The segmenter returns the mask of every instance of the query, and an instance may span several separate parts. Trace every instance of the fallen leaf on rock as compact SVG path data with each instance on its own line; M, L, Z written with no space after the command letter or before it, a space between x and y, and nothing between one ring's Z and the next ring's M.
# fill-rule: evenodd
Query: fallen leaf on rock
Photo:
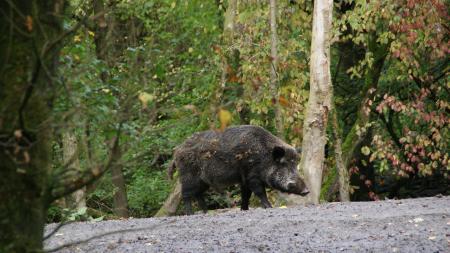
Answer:
M436 238L436 236L431 236L427 239L431 240L435 240Z
M416 223L419 223L425 220L423 218L417 217L419 218L415 218L413 221Z

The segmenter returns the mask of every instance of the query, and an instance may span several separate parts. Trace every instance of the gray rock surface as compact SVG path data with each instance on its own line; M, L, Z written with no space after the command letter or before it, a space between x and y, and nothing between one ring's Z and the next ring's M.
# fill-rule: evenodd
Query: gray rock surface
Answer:
M299 206L290 208L254 209L247 211L232 210L218 214L203 214L163 218L134 219L94 222L79 222L66 225L46 241L45 248L50 251L59 248L58 252L450 252L450 197L425 198L371 202L330 203L313 206ZM51 232L58 224L51 224L46 227L46 233Z

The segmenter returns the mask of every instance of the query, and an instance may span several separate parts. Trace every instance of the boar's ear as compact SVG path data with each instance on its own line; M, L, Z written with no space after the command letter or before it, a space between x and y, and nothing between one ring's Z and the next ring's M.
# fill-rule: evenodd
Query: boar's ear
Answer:
M273 149L272 154L274 160L278 162L279 161L283 158L285 154L285 150L284 148L279 146L275 146Z

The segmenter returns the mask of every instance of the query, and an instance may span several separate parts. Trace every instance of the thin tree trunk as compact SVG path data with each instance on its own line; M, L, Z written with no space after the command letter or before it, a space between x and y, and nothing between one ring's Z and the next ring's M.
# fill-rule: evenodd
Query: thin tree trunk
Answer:
M223 41L224 45L231 45L232 42L234 37L235 24L235 20L237 4L237 0L229 0L224 19L223 35ZM222 62L221 87L219 96L221 96L223 92L223 88L225 88L227 81L227 77L229 66L227 54L226 52L223 53Z
M235 20L237 12L237 0L229 0L227 8L225 14L223 35L225 44L230 43L231 43L234 37L235 27Z
M73 131L73 128L69 128L67 131L63 132L62 136L63 148L63 160L65 165L68 165L68 170L81 172L81 169L79 159L79 155L78 142L76 136ZM70 195L66 197L66 205L71 208L75 208L77 209L81 208L86 207L86 187L83 187Z
M368 99L373 99L376 93L371 91L377 89L378 82L383 68L384 62L389 51L390 43L381 45L377 43L377 38L376 34L370 34L369 37L368 49L374 56L374 60L372 65L365 77L364 87L362 90L361 94L363 98L358 109L356 120L341 146L342 148L342 161L348 173L348 170L351 164L352 159L357 151L356 149L359 145L366 137L367 128L366 127L369 122L370 116L366 111L367 103ZM333 184L336 184L340 180L338 176ZM359 129L359 135L357 129Z
M271 42L271 55L270 78L270 84L272 96L273 96L275 120L275 124L276 134L280 137L283 133L283 127L281 115L281 109L279 103L279 94L278 69L278 50L277 21L277 0L270 0L270 20Z
M155 217L171 216L175 214L179 205L181 201L181 184L179 180L177 180L176 184L174 188L174 189L169 196L165 201L163 205L155 215Z
M105 16L107 15L101 15L97 21L96 26L97 33L95 38L96 52L98 58L106 62L108 66L112 66L115 64L114 60L115 52L112 47L110 41L115 41L113 34L114 24L114 19L113 15ZM111 169L112 183L115 189L113 200L113 206L114 214L120 217L124 217L125 218L129 216L128 209L128 204L125 181L123 174L123 166L116 160ZM105 13L105 4L103 0L99 0L97 1L93 1L93 9L96 14ZM102 75L102 82L108 83L110 78L105 71ZM116 157L121 157L121 147L119 146L114 150Z
M50 105L58 88L55 82L61 41L56 42L62 31L62 17L65 5L63 1L43 1L17 0L15 1L0 1L0 32L3 36L0 40L0 194L0 252L41 252L43 248L43 234L49 200L48 176L51 169L51 156L52 132L49 120L52 109Z
M343 152L343 162L348 169L355 151L355 149L361 141L365 138L366 128L370 118L368 113L366 113L367 104L368 100L373 99L375 94L372 90L376 89L381 73L385 59L389 51L390 43L382 45L377 43L377 38L376 34L370 34L369 37L368 49L374 56L374 60L372 65L365 77L365 84L361 94L363 98L359 107L357 115L357 119L354 124L349 133L348 133L342 146ZM359 134L357 130L359 130Z
M328 116L331 106L332 87L330 69L330 50L331 28L333 0L314 0L313 26L311 50L310 75L310 91L307 110L303 128L302 158L300 166L304 173L310 192L308 196L308 201L312 203L319 203L322 179L322 175L324 162L324 150L326 142L326 130L328 122Z
M229 0L227 9L225 13L223 34L222 36L225 47L231 46L234 39L235 25L235 20L237 9L237 0ZM223 95L223 90L226 86L228 77L230 73L231 67L229 62L231 53L228 53L227 47L223 54L222 59L222 65L221 84L219 97Z
M127 195L125 181L123 174L123 166L117 161L115 161L111 168L112 182L115 188L114 191L113 202L113 206L114 214L120 217L127 218L129 217ZM114 156L117 157L121 157L121 151L119 145L115 151Z
M337 113L333 101L332 120L332 125L334 140L334 149L336 165L337 170L338 174L339 186L339 194L341 202L345 202L350 201L349 184L349 174L347 168L344 163L342 156L342 143L340 131L340 127L338 121Z

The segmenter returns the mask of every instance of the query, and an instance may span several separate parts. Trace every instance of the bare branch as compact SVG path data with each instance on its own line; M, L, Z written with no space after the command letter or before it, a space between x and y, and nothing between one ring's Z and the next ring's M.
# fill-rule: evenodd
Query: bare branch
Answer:
M73 221L65 221L67 222L63 222L59 223L57 227L56 227L49 233L43 237L43 241L47 240L48 239L61 229L62 227L66 225L75 222Z
M65 185L58 181L59 177L55 176L51 179L53 182L49 187L47 191L48 203L51 203L56 200L69 194L70 194L83 187L91 184L104 175L105 172L109 170L112 166L120 157L116 157L116 151L119 147L119 139L121 132L123 121L122 121L119 126L112 146L110 150L110 154L106 164L97 168L91 168L88 170L86 170L82 176L76 179L71 181L69 185ZM54 190L62 187L61 191ZM60 187L54 186L58 183Z
M75 33L82 25L87 25L88 21L92 21L98 18L103 15L104 15L104 11L95 15L87 17L82 18L79 22L56 38L56 39L44 46L42 51L41 56L44 56L49 52L55 48L62 40L71 35Z
M156 224L152 226L145 227L119 230L112 231L97 235L95 235L84 240L77 241L62 245L52 249L50 249L46 251L47 253L56 252L65 248L70 247L76 245L83 244L93 240L107 236L116 234L120 234L129 232L133 232L149 230L154 229L161 226L170 224L175 222L177 220L172 220L165 223Z

